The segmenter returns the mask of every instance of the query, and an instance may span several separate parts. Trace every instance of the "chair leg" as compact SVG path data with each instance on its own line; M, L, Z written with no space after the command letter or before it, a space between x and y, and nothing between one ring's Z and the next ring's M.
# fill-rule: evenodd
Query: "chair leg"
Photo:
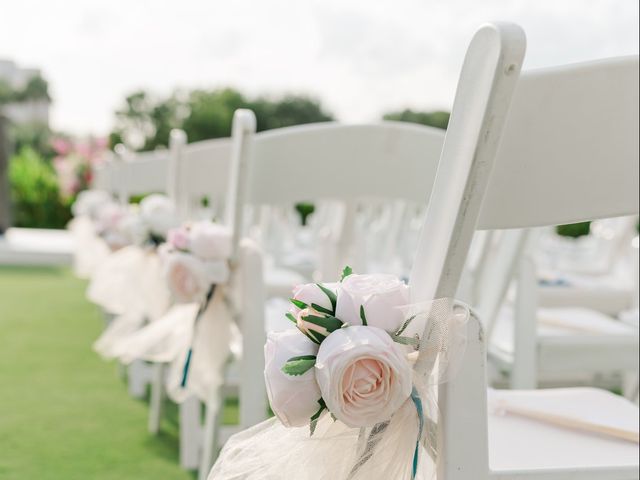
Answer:
M264 332L264 310L265 294L263 282L262 259L260 251L248 242L242 244L241 253L242 311L243 353L240 368L239 403L240 423L242 428L247 428L261 422L267 418L267 396L263 378L264 364L264 357L263 350L266 339Z
M130 364L128 368L128 386L129 392L132 397L141 399L145 397L147 392L146 389L148 382L148 367L143 360L136 360Z
M218 447L219 430L222 414L223 406L222 404L216 409L206 407L205 414L205 419L202 438L203 438L203 444L200 464L199 469L198 480L206 480L215 458L215 454Z
M165 397L165 387L164 383L166 364L160 363L156 363L152 365L151 391L150 406L148 422L148 429L150 434L159 434L161 423L163 413L163 409Z
M622 391L624 396L631 401L638 404L639 390L640 383L639 378L637 371L633 372L630 371L623 374L623 386Z
M537 385L537 303L537 288L535 272L535 268L531 259L526 256L520 262L518 274L518 287L515 307L514 340L514 362L511 374L511 389L535 389Z
M198 468L200 457L200 449L202 436L201 415L201 405L199 400L195 397L191 397L179 404L180 443L180 464L182 468L189 470L194 470Z

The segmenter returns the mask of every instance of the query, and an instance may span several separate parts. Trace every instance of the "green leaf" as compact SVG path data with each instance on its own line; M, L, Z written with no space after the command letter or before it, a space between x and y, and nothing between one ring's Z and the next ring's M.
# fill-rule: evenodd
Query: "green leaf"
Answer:
M337 302L337 297L335 293L320 284L315 284L327 295L331 302L333 311L331 312L335 315L335 311Z
M316 356L310 355L304 355L290 358L281 369L285 374L292 376L298 376L302 375L312 368L313 368L316 362Z
M295 324L297 324L297 319L289 312L288 311L285 315L287 319L288 319Z
M305 317L304 316L304 321L308 322L312 324L320 326L326 329L330 333L341 328L343 324L343 322L335 317L331 316L323 316L325 317L310 315Z
M417 316L418 315L413 315L413 316L406 320L401 326L395 333L396 336L400 336L406 329L410 324Z
M290 300L293 305L300 309L303 309L308 308L308 305L305 303L299 300L291 298Z
M363 305L361 305L360 308L360 317L362 321L364 326L368 326L368 325L364 309Z
M321 398L317 401L320 406L319 410L310 418L310 436L313 436L314 433L319 419L324 410L327 408L325 403L323 399Z
M303 332L301 331L303 334L313 342L319 345L326 339L326 336L314 331Z
M334 312L326 308L314 303L312 303L311 306L312 308L321 313L327 314L332 316Z
M341 280L340 280L341 282L347 277L353 273L353 271L351 267L349 266L345 266L342 273Z

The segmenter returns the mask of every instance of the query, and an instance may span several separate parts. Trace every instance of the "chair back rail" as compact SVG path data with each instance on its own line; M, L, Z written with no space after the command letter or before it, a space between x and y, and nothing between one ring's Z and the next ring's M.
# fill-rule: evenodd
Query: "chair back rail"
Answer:
M537 71L519 76L525 50L525 35L518 26L498 24L483 27L473 39L464 62L453 110L411 277L412 293L415 301L454 296L475 228L501 229L575 222L581 220L632 214L638 212L638 58L627 58ZM473 316L468 325L468 344L465 357L455 377L439 389L441 459L437 478L449 480L477 479L490 477L488 455L485 336L478 320Z

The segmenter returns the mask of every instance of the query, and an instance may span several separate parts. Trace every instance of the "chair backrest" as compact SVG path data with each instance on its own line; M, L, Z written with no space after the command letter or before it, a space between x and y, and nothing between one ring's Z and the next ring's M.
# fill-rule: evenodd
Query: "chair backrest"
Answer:
M157 151L143 152L126 155L120 164L117 177L118 189L128 198L132 196L150 193L168 193L171 189L169 178L170 150L155 150Z
M429 196L444 138L444 131L434 128L395 122L384 122L368 125L347 125L335 123L323 123L284 128L255 134L255 118L252 112L240 109L234 116L231 185L228 218L234 229L234 245L238 245L244 220L243 215L245 205L274 205L326 199L337 199L349 201L366 198L404 199L423 203Z
M231 146L231 141L227 138L208 140L187 144L186 134L180 130L172 131L170 147L172 160L172 164L170 177L175 192L173 196L176 200L181 218L188 219L197 215L197 210L202 207L203 199L206 198L208 204L213 212L221 212L228 193Z
M480 208L495 158L524 56L525 38L520 27L509 25L487 25L476 33L466 54L432 195L430 199L410 280L412 299L417 302L455 295L480 212ZM468 323L468 343L465 356L455 378L439 388L439 447L442 451L438 479L461 479L482 478L488 470L488 443L487 436L485 350L481 340L482 330L477 320ZM415 368L423 369L425 355L421 353Z
M634 214L638 212L639 166L638 130L639 126L638 91L638 56L605 60L525 72L521 77L514 95L512 110L502 140L480 219L480 227L484 229L525 227L564 224L593 219Z
M412 290L416 300L454 296L474 228L509 228L546 225L635 213L638 209L638 60L631 58L551 69L519 75L525 48L525 36L519 27L511 25L487 25L476 34L467 52L439 168L411 278ZM455 378L440 387L439 396L442 459L438 479L481 479L488 470L486 383L484 337L478 320L469 321L467 352Z

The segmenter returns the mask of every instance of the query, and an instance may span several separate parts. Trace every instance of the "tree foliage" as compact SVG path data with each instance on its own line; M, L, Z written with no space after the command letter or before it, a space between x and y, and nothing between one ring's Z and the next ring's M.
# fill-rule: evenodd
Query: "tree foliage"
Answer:
M43 100L50 101L51 99L48 90L48 83L41 75L33 75L22 88L13 88L7 81L0 79L0 104L23 102L35 100Z
M50 163L34 150L25 146L18 154L12 157L9 166L10 195L13 209L13 225L19 227L58 228L64 228L70 217L69 205L62 200L59 193L59 186L57 177Z
M409 109L406 109L401 111L388 113L383 116L384 120L400 121L414 123L444 129L446 129L448 125L450 114L449 112L441 111L422 112Z
M181 128L185 131L190 142L230 136L233 113L239 108L249 108L256 114L258 131L300 124L333 120L332 115L326 112L316 100L308 97L291 95L280 98L259 97L254 99L248 98L235 89L228 88L213 90L194 90L183 96L177 92L166 98L156 98L144 91L135 92L126 97L123 108L116 112L116 126L110 136L111 146L121 142L136 150L151 150L168 145L169 133L172 128Z

